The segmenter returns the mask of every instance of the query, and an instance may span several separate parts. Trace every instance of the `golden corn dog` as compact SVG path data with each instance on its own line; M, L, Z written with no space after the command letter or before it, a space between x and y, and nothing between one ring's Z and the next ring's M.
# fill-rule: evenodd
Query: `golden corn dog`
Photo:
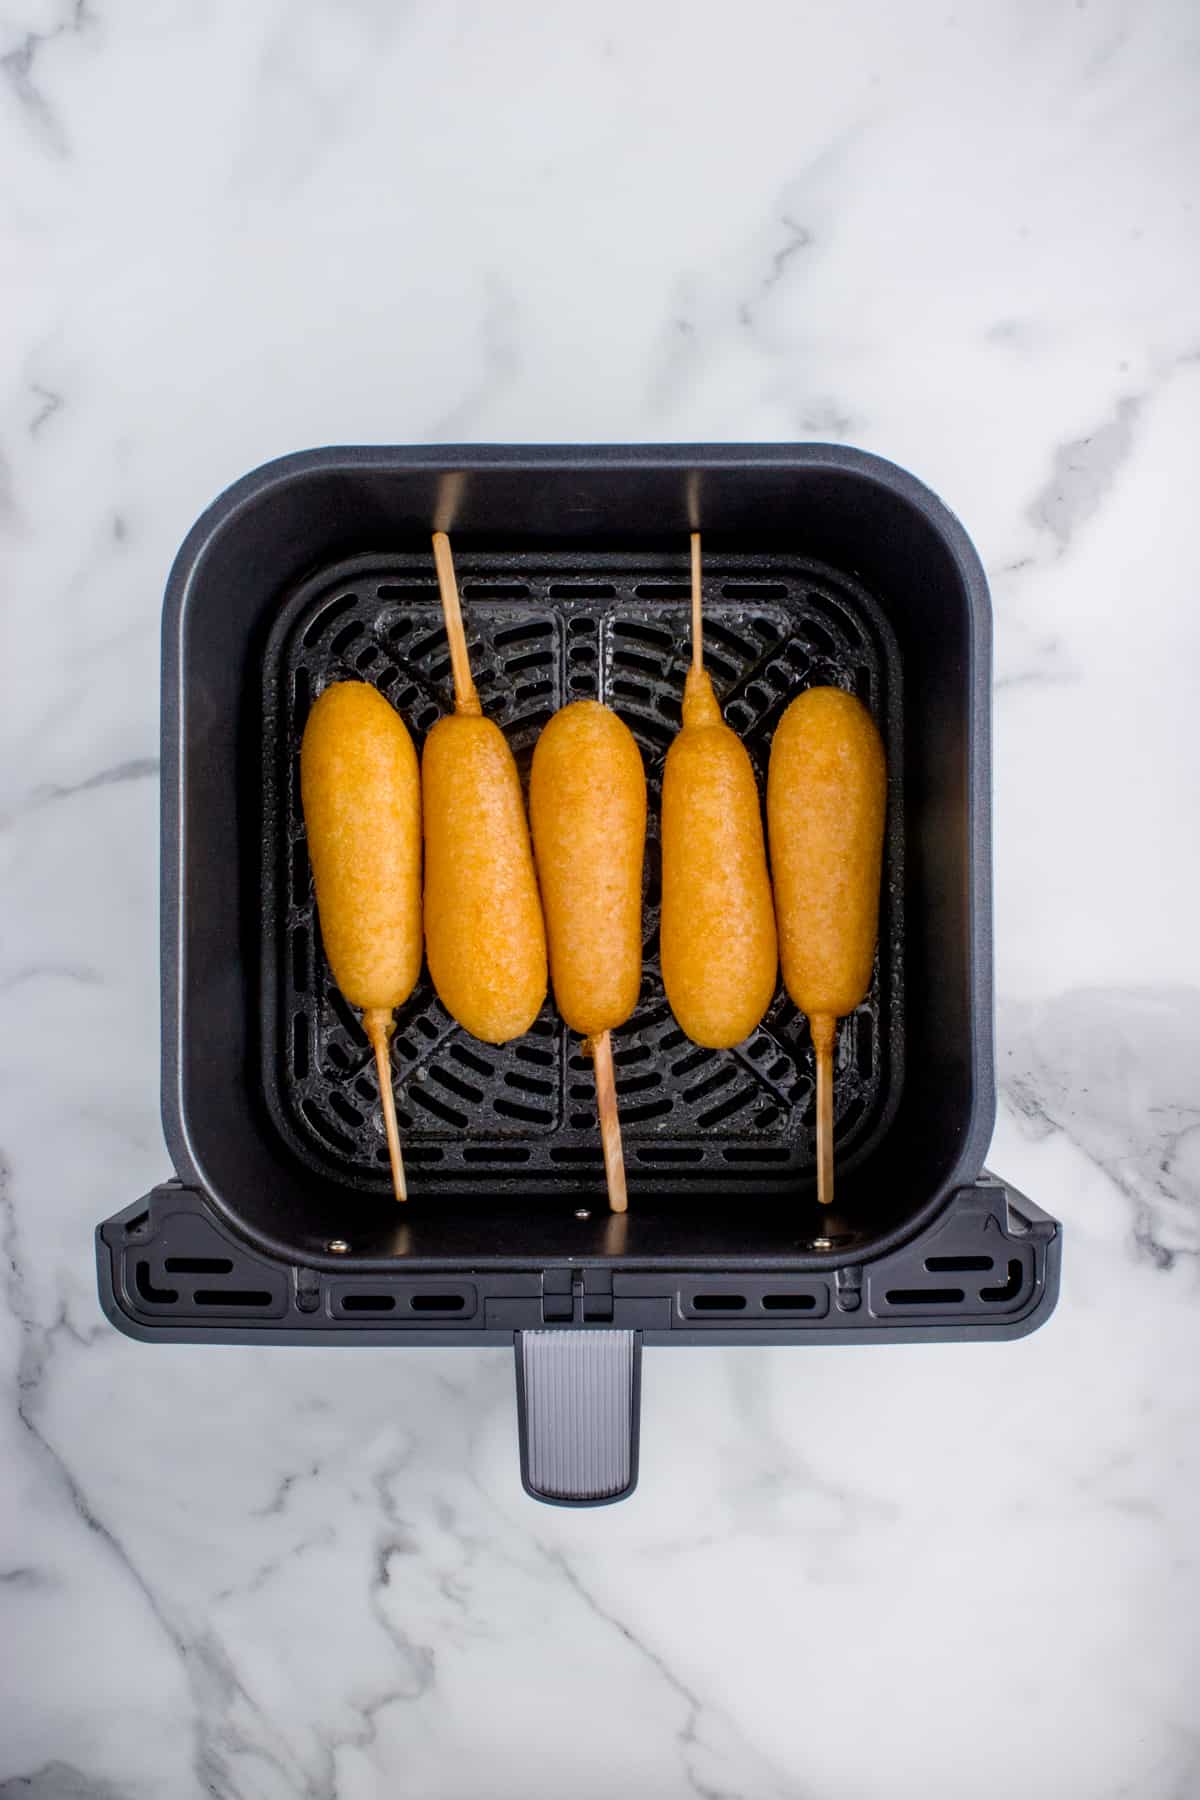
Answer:
M817 1062L818 1102L818 1199L827 1204L832 1198L832 1056L837 1019L853 1011L865 997L871 978L877 933L886 796L886 763L880 734L868 710L854 696L829 687L809 690L790 704L777 727L771 749L767 793L768 830L783 977L792 1000L808 1015Z
M632 1014L640 992L642 957L641 901L646 817L646 785L640 753L630 731L611 710L594 701L580 701L561 710L544 729L534 752L530 793L531 824L548 937L551 974L557 1006L568 1026L586 1036L594 1060L598 1112L611 1211L622 1214L628 1205L616 1099L610 1033Z
M693 662L685 682L681 729L667 753L662 790L662 846L661 967L666 994L678 1024L692 1041L709 1048L727 1048L746 1038L760 1022L774 991L778 964L776 930L758 793L749 756L739 738L724 722L703 662L700 623L699 534L693 534Z
M443 1005L466 1030L483 1041L500 1044L526 1032L544 1003L547 983L545 935L518 772L506 741L494 721L463 711L439 719L426 740L422 764L426 856L425 931L430 974Z
M548 939L551 976L557 1008L570 1028L592 1038L625 1022L636 1006L642 978L642 875L646 820L646 785L641 756L632 734L616 714L596 701L578 701L559 711L542 732L534 753L530 789L531 826Z
M508 744L495 723L483 717L470 672L448 539L440 533L433 538L456 688L456 712L439 720L427 738L421 762L425 843L425 936L430 975L444 1007L468 1032L487 1043L503 1043L527 1031L545 1000L547 980L545 932L518 772Z
M365 682L343 681L326 688L310 710L301 745L301 795L323 944L334 979L348 1002L363 1012L364 1027L375 1051L397 1199L406 1197L396 1126L388 1046L394 1027L392 1011L410 997L421 963L421 804L417 756L402 718L376 689Z

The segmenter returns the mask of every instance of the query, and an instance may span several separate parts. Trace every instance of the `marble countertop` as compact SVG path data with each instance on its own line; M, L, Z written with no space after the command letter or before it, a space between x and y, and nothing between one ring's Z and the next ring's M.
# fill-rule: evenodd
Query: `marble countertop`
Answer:
M1200 40L1194 8L1161 0L965 0L712 8L612 1L601 9L319 0L11 0L0 22L0 667L0 1142L4 1156L0 1446L0 1795L45 1800L368 1800L368 1796L922 1800L1179 1800L1200 1793L1198 1487L1200 1480L1200 887L1196 470ZM178 540L215 492L264 458L315 443L511 440L834 440L882 452L921 475L966 521L996 599L996 921L999 1112L990 1165L1066 1223L1063 1299L1046 1329L1014 1345L648 1353L641 1488L624 1506L580 1514L533 1505L517 1482L511 1356L502 1352L145 1349L110 1330L96 1304L92 1227L169 1172L158 1121L157 662L161 585Z

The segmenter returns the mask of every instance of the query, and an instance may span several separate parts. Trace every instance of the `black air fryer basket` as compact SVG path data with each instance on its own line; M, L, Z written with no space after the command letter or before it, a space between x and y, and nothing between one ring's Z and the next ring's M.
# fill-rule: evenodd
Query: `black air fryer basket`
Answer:
M97 1229L100 1297L113 1324L143 1341L369 1344L515 1344L523 1481L536 1498L579 1504L622 1498L635 1485L642 1344L856 1343L1017 1337L1042 1322L1058 1294L1059 1225L981 1168L994 1113L990 915L990 610L984 574L966 534L928 490L888 462L841 447L323 449L271 463L227 491L193 528L172 570L164 605L162 866L163 1121L177 1176ZM644 989L636 1015L613 1039L631 1202L627 1216L608 1214L590 1063L549 1002L525 1039L500 1048L479 1044L448 1019L425 976L399 1017L391 1054L412 1199L393 1201L372 1056L356 1016L332 987L321 949L298 795L298 744L309 704L329 680L365 677L395 702L419 742L454 701L429 539L435 527L452 532L475 676L484 708L504 729L525 774L540 727L566 701L595 696L616 708L643 748L650 790ZM674 1025L658 972L658 789L689 660L687 532L704 530L707 667L762 781L773 727L792 696L816 682L849 686L873 709L889 753L889 801L879 953L869 998L839 1029L836 1077L837 1204L815 1202L813 1056L806 1024L780 989L760 1029L730 1052L696 1049Z

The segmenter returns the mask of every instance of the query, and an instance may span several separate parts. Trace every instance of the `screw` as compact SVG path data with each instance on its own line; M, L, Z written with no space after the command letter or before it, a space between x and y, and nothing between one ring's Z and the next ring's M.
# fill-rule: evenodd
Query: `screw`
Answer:
M580 1220L588 1220L591 1216L591 1211L587 1208L576 1208L574 1216Z
M349 1252L350 1248L349 1242L341 1238L337 1238L329 1240L326 1247L329 1253L340 1255Z
M827 1250L833 1248L833 1240L828 1237L821 1236L816 1238L812 1241L811 1248L814 1250Z

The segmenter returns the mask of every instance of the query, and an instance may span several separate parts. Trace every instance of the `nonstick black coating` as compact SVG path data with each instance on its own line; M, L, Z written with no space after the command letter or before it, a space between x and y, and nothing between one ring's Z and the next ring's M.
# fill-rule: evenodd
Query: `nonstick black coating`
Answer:
M877 1258L919 1231L980 1173L992 1119L989 786L989 608L983 572L960 525L914 478L872 456L832 446L337 448L286 458L238 482L198 521L175 562L165 598L163 640L163 1123L175 1170L234 1232L269 1256L307 1260L342 1238L363 1266L506 1268L531 1281L561 1258L617 1259L626 1270ZM647 992L617 1049L634 1197L618 1242L607 1223L589 1069L552 1023L500 1056L453 1035L425 990L401 1021L395 1069L410 1127L411 1204L398 1210L387 1186L375 1088L355 1022L326 994L293 789L304 693L340 671L387 681L418 736L451 701L431 564L431 529L451 530L486 702L526 760L539 724L561 698L599 686L631 723L655 772L673 728L686 659L687 530L704 529L710 665L762 773L772 719L807 682L835 679L861 688L888 738L891 817L879 979L863 1013L844 1030L837 1202L832 1215L816 1205L811 1159L811 1073L803 1024L779 1001L755 1055L693 1056L656 1000L654 844L647 883Z

